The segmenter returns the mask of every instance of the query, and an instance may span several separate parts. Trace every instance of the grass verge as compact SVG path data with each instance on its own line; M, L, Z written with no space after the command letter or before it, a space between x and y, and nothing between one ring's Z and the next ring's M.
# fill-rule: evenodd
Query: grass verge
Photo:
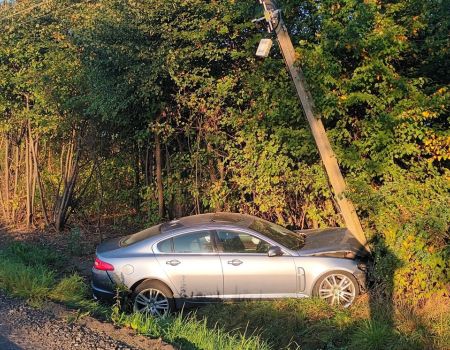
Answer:
M67 259L50 249L44 246L33 246L15 241L4 249L0 251L0 289L4 290L12 295L26 299L29 304L38 308L45 300L50 300L63 303L73 308L77 308L95 315L105 315L109 310L90 299L90 293L88 288L82 277L74 273L70 275L58 278L57 271L64 266Z
M184 349L240 349L244 350L261 349L317 349L340 350L365 349L369 350L386 349L402 350L411 349L450 349L450 300L441 295L428 299L420 309L383 300L375 302L367 296L360 298L355 305L348 309L334 308L317 299L291 299L234 303L214 304L204 307L193 313L175 315L160 319L156 319L138 314L122 313L117 305L111 309L91 300L89 288L81 276L74 274L58 277L58 269L64 266L66 259L45 247L15 243L0 252L0 288L13 295L26 299L31 305L38 306L47 300L59 302L79 310L84 314L89 313L111 321L118 326L131 328L140 334L154 338L161 338Z
M355 305L347 309L332 307L319 299L288 299L273 301L259 301L210 305L198 310L197 317L201 320L206 319L209 326L220 324L227 331L237 334L256 334L274 349L307 349L351 350L356 349L377 350L394 349L392 350L437 349L450 350L449 336L450 332L450 300L443 298L430 299L423 308L413 308L409 305L374 304L366 294L360 298Z

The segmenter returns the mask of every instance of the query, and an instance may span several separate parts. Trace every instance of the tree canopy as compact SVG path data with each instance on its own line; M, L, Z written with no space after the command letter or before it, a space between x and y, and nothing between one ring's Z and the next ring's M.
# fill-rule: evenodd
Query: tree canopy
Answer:
M254 56L259 39L270 35L250 21L262 14L258 1L144 0L81 1L73 0L22 0L0 4L0 173L1 214L5 223L54 226L60 230L79 221L108 222L108 218L126 215L147 224L184 215L219 210L252 213L295 229L343 225L307 124L276 44L269 58L262 60ZM382 243L396 253L402 264L396 272L395 289L419 299L435 291L443 291L450 275L448 166L450 159L449 108L450 104L449 13L446 1L285 0L280 2L302 68L310 86L316 108L323 119L367 235L376 244ZM390 267L389 261L379 265L376 275L381 278Z

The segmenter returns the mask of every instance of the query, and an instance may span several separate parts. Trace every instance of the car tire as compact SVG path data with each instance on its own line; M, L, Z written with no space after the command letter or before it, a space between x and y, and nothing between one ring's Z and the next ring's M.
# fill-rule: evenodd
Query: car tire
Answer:
M313 288L313 296L323 299L331 305L340 305L346 308L347 307L351 306L356 299L360 292L359 285L355 277L350 272L336 270L325 273L318 279Z
M161 317L175 311L175 304L172 291L162 282L153 280L147 280L138 285L132 294L133 311L147 314L156 317Z

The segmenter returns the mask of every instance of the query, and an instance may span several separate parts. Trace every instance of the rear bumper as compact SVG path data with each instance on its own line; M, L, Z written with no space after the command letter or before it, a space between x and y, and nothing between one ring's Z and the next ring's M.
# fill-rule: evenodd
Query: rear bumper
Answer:
M99 299L112 300L115 295L115 289L114 284L111 279L107 272L108 271L103 271L92 268L92 277L91 286L94 298Z
M113 300L115 295L115 293L110 291L100 289L96 287L95 287L93 283L91 283L91 285L93 297L96 300Z

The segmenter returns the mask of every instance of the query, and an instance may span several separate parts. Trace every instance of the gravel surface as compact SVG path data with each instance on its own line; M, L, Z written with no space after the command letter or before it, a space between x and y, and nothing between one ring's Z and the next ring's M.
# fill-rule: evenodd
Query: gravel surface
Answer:
M67 321L72 312L57 304L49 303L42 309L35 309L27 305L24 301L6 296L0 292L0 350L64 350L68 349L87 350L124 350L147 349L169 350L175 348L159 340L153 340L142 336L138 336L129 330L119 329L108 323L103 323L89 317L83 318L79 321L71 323Z

